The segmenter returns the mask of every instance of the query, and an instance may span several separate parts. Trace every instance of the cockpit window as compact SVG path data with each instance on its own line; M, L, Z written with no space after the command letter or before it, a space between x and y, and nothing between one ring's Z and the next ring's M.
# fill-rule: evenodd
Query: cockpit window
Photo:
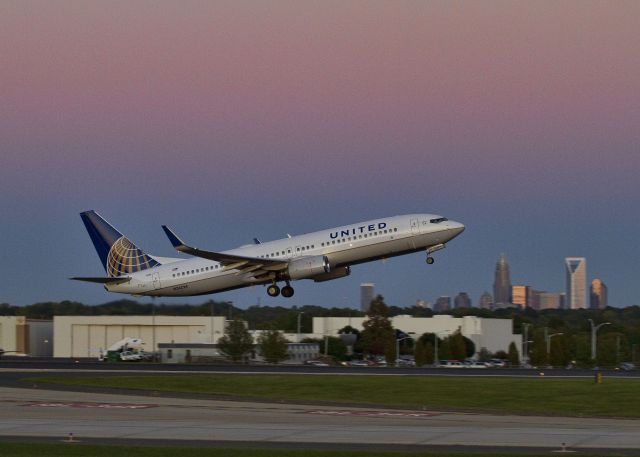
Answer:
M430 223L438 223L443 222L448 220L447 218L441 217L442 218L438 218L432 219L431 218Z

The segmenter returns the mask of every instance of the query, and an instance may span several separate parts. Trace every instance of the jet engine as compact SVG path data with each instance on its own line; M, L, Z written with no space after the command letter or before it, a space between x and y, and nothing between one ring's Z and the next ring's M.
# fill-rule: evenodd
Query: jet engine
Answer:
M309 279L319 275L330 273L331 269L329 262L326 256L321 255L317 256L307 257L292 260L289 264L287 271L287 275L291 280L304 279Z
M334 269L327 273L321 274L313 277L314 282L322 282L349 276L351 272L349 266L345 266Z

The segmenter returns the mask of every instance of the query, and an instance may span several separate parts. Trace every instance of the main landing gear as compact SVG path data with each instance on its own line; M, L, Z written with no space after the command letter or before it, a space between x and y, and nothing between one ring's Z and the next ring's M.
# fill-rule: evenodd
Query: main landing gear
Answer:
M430 265L434 263L435 261L435 259L429 255L426 259L426 263Z
M281 294L283 297L288 298L292 297L294 294L294 290L287 281L286 285L281 290L275 282L267 288L267 294L272 297L275 297Z

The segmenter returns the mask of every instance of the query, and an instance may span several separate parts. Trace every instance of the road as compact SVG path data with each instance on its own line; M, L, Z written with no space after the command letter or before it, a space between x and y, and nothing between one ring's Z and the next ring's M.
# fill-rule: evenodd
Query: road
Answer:
M538 377L542 372L546 376L571 377L594 377L595 371L586 369L535 369L505 368L483 369L451 368L429 368L361 367L318 367L298 365L232 365L186 364L134 363L113 363L99 362L93 359L35 359L5 358L0 361L0 369L5 368L39 370L66 370L71 369L75 370L140 371L171 372L268 373L311 374L365 374L388 375L436 375L475 376ZM605 377L633 377L640 378L640 370L631 371L601 370Z

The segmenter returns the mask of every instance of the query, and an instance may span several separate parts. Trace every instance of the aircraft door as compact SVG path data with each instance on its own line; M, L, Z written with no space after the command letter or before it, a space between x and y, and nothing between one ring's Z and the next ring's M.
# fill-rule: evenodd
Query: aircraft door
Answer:
M157 273L153 273L152 278L153 286L154 290L161 288L161 285L159 273L155 272Z
M297 246L293 249L293 253L292 257L297 257L301 255L301 250L302 246Z
M417 218L412 218L414 219L410 219L410 224L411 232L412 234L416 234L419 233L419 222Z
M286 248L286 258L292 258L294 255L294 251L293 247L290 246Z

